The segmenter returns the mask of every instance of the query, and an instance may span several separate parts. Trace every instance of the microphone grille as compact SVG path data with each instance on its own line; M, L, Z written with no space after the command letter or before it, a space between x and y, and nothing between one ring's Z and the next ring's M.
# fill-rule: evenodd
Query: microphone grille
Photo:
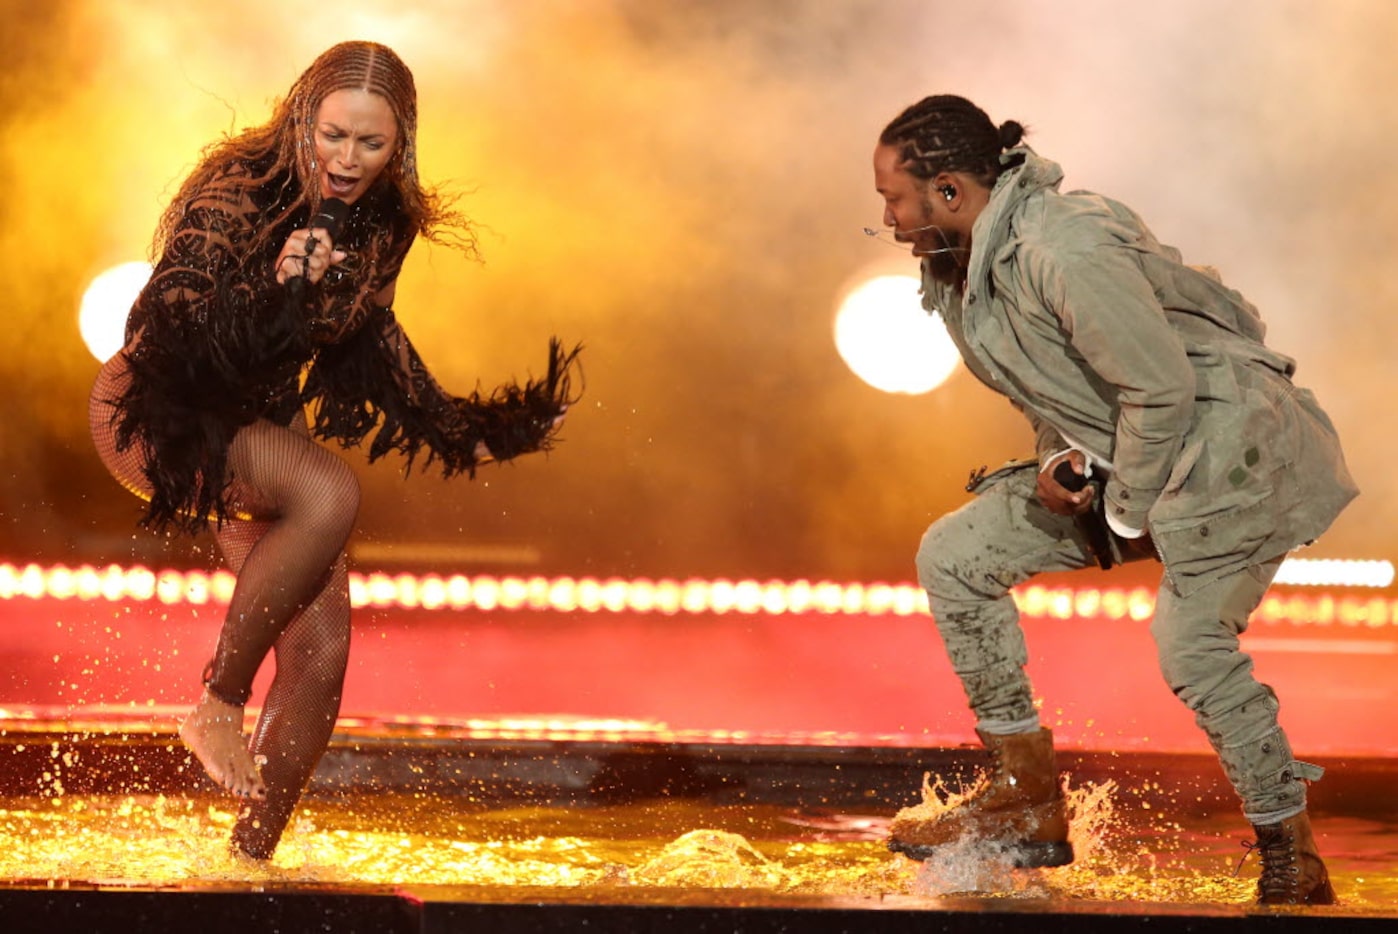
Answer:
M313 228L321 228L326 230L330 235L332 239L338 236L339 231L348 213L349 205L341 199L332 197L322 201L319 209L309 226Z

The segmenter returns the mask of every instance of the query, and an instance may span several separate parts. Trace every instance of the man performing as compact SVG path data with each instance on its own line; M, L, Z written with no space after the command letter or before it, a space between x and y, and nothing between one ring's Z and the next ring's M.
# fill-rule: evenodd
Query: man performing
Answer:
M969 370L1026 414L1036 436L1036 458L1008 465L973 484L976 499L931 525L916 556L920 581L993 763L992 774L974 795L935 818L905 812L893 821L889 846L918 859L966 836L1009 843L1017 866L1057 866L1073 860L1050 730L1041 727L1026 674L1027 650L1010 590L1035 575L1153 557L1164 565L1152 632L1164 678L1206 732L1256 834L1262 863L1257 900L1263 904L1331 904L1335 897L1306 812L1306 787L1322 770L1296 759L1278 722L1278 699L1256 679L1238 641L1287 552L1316 539L1357 494L1330 421L1310 393L1291 382L1296 363L1264 345L1264 326L1254 308L1210 271L1189 267L1126 206L1092 193L1059 193L1062 169L1023 145L1024 128L1012 120L997 128L983 111L965 98L938 94L909 107L884 129L874 153L875 184L885 201L884 224L921 259L925 308L941 315ZM1105 519L1108 554L1094 553L1086 528Z

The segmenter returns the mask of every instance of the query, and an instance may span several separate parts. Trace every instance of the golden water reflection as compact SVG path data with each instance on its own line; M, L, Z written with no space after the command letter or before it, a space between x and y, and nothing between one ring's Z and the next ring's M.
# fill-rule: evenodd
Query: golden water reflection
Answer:
M1231 816L1216 829L1153 818L1151 826L1111 782L1074 790L1076 863L1050 870L1013 870L976 851L949 852L946 859L920 864L889 852L883 842L888 817L817 812L767 805L719 806L688 799L661 799L629 804L484 809L455 798L361 793L308 799L269 865L230 856L226 841L235 813L224 798L152 796L68 796L0 799L0 878L10 884L136 886L311 884L351 887L516 886L592 891L609 901L625 901L627 891L642 889L732 889L827 897L928 897L965 893L1001 898L1240 904L1252 901L1256 866L1231 874L1241 850ZM1366 912L1398 908L1398 873L1393 870L1394 827L1348 824L1351 834L1380 844L1376 852L1326 852L1345 908Z

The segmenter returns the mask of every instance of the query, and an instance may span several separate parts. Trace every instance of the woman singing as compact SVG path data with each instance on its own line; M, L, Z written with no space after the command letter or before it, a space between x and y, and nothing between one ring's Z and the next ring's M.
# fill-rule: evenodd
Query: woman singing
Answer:
M179 734L213 779L248 802L232 831L234 849L254 858L269 859L331 735L338 712L350 641L350 607L345 550L359 504L359 486L349 465L315 438L353 447L367 438L370 461L394 450L453 474L549 447L571 398L569 370L576 356L552 342L545 378L463 398L446 393L431 377L391 311L398 273L416 236L470 248L471 238L439 238L441 231L470 229L438 193L419 184L416 163L416 92L411 72L391 49L372 42L345 42L328 49L297 79L268 122L209 146L161 218L154 240L155 270L128 316L125 347L103 367L91 396L91 424L96 447L115 478L150 504L143 523L156 531L198 532L210 526L237 582L198 701ZM244 711L256 673L271 649L277 669L250 743L243 735Z

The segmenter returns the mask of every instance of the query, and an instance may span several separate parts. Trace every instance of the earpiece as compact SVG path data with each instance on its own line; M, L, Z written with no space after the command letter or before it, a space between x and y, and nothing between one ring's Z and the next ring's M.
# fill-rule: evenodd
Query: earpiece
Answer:
M956 195L956 190L953 186L947 185L939 189L947 201L953 200Z

